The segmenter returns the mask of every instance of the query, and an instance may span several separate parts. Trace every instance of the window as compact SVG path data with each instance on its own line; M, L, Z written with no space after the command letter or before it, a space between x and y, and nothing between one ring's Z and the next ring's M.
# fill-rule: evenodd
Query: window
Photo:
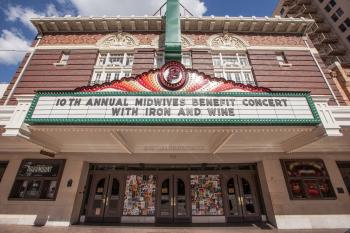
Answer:
M69 52L63 51L61 54L59 61L56 63L53 64L57 66L62 66L67 65L69 58Z
M60 180L64 166L65 160L23 160L17 174L16 179L11 191L9 198L12 199L17 199L36 200L40 199L49 200L54 200L56 197L59 185Z
M100 53L97 60L94 70L94 74L93 75L90 84L92 85L97 84L101 84L106 82L110 82L121 79L123 77L130 77L133 63L133 54L124 52L107 52L103 53Z
M327 171L325 165L322 160L281 160L282 166L283 168L287 186L289 192L290 198L295 200L314 199L335 199L336 197Z
M7 166L8 162L0 161L0 183L1 181Z
M341 17L344 13L342 9L340 8L339 7L336 11L336 14L339 16L337 17Z
M288 60L287 59L284 52L276 52L276 59L278 62L280 66L286 65L290 66L292 64L288 63Z
M350 18L346 18L344 22L347 27L350 27Z
M332 7L328 4L323 8L328 12L330 12L332 9Z
M330 0L329 3L333 8L336 4L336 1L334 0Z
M339 29L343 32L344 32L348 29L347 28L343 23L339 25Z
M335 22L344 14L343 10L340 8L338 8L336 12L331 16L332 20Z
M192 60L191 53L189 52L183 52L182 55L181 63L187 68L192 68ZM155 54L154 63L155 68L159 68L163 65L165 64L165 60L164 53L162 52L158 52Z
M339 18L335 12L331 17L334 22L336 22Z
M283 15L285 11L285 9L283 8L281 8L280 13L280 15Z
M225 78L226 80L230 80L234 81L238 83L249 84L255 85L255 83L251 71L251 67L248 59L246 54L240 53L230 54L218 53L220 54L213 55L212 59L214 68L214 73L215 77L221 78Z
M330 0L329 3L323 8L328 12L330 12L332 9L336 4L335 0Z

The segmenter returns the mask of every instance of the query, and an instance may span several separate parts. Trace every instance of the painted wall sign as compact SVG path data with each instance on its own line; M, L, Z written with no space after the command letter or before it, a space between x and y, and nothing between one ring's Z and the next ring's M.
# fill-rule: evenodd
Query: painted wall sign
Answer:
M307 93L198 93L157 93L97 92L93 93L83 92L71 92L59 93L41 92L36 95L26 119L26 123L35 124L153 124L185 125L202 124L215 125L226 124L265 125L278 124L315 125L320 123L318 114L311 98Z

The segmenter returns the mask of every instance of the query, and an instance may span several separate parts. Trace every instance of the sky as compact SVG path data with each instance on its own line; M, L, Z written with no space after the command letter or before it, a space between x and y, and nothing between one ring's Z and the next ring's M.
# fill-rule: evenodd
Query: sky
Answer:
M29 19L33 17L46 16L61 16L68 15L75 16L79 15L84 16L108 16L119 15L123 16L138 15L151 15L167 0L68 0L0 0L0 83L8 83L12 78L25 53L36 35L36 30L30 23ZM207 16L211 15L220 16L271 16L273 11L277 4L278 0L179 0L190 12L196 16L202 15Z

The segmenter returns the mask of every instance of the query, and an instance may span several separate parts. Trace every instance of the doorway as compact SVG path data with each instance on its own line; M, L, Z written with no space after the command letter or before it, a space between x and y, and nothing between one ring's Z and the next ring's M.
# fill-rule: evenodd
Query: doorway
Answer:
M226 202L226 220L228 223L243 222L248 222L261 221L261 209L259 203L258 192L257 188L256 175L247 173L247 174L241 173L243 174L237 173L239 174L225 174L224 178L224 182Z
M234 223L257 222L262 221L263 204L261 200L257 174L255 164L244 165L240 164L172 165L172 166L160 164L154 165L97 164L92 164L90 169L88 186L84 207L84 214L86 223L134 223L139 222L172 224L187 223L225 223Z
M122 197L122 184L125 180L119 175L114 173L112 174L93 174L92 177L91 184L90 193L87 206L86 219L89 222L96 222L103 223L101 222L110 223L119 223L121 218L121 205L123 201L121 197Z
M180 171L179 174L159 174L157 190L158 197L157 202L157 208L156 223L191 223L190 206L190 195L189 178L187 174L183 174L182 175Z

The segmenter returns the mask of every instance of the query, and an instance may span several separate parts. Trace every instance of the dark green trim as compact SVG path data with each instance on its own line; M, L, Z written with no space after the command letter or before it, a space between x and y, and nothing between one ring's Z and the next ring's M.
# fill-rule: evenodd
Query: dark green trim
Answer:
M166 16L165 35L165 62L172 61L177 61L181 62L181 35L180 12L180 3L176 0L167 0Z
M159 93L145 92L134 93L126 92L97 92L93 93L85 92L37 92L29 109L25 122L29 124L78 124L117 125L196 125L317 125L321 123L316 107L309 93L305 92L285 92L263 93L242 93L238 92L232 93L195 93L173 92L163 92ZM180 119L176 118L166 119L137 119L131 118L117 119L112 118L108 119L94 118L88 118L71 119L65 118L53 118L49 119L45 118L38 118L32 119L32 115L39 99L39 98L44 96L125 96L216 96L239 97L305 97L309 105L311 111L313 115L313 119L197 119L193 118L187 119Z

